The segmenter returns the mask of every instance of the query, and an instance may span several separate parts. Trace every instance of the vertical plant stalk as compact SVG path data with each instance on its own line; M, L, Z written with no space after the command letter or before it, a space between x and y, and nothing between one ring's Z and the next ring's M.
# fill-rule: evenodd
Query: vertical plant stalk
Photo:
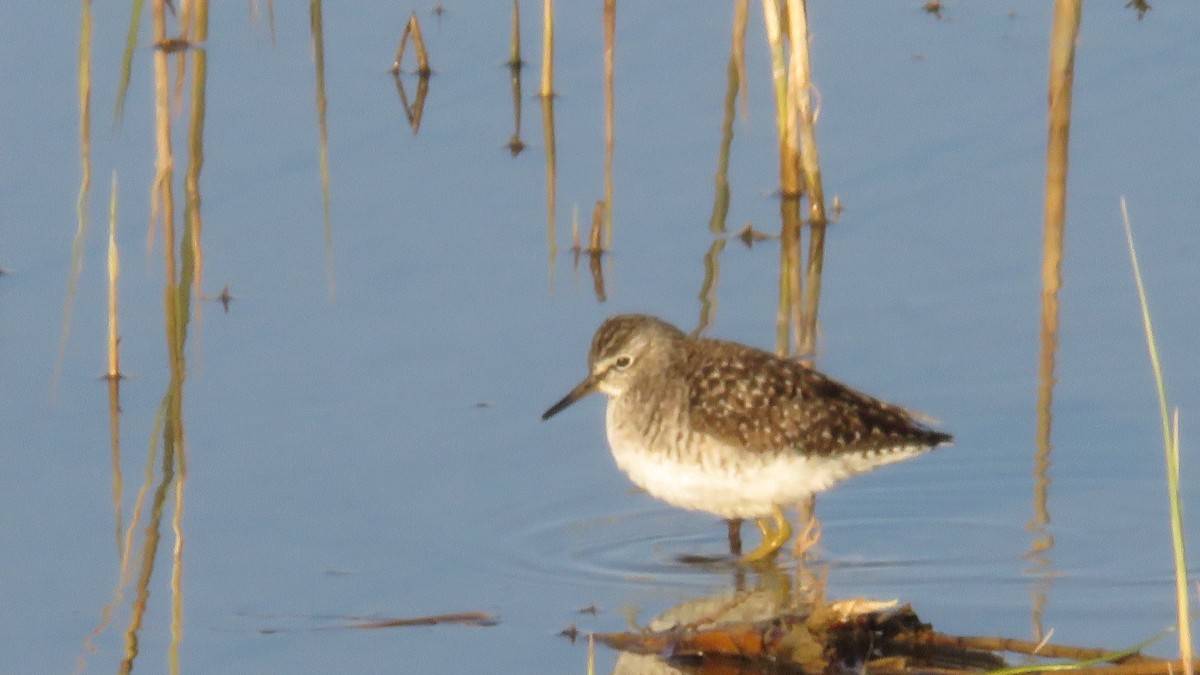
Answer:
M120 275L119 253L116 241L118 181L115 170L112 177L110 199L107 260L108 288L107 306L108 324L107 346L108 366L105 377L111 380L118 380L122 378L119 362L118 284Z
M796 135L796 117L791 89L794 83L788 72L788 62L785 57L779 0L763 0L764 19L772 67L772 76L776 105L777 134L780 156L780 209L781 215L779 301L776 320L776 354L787 356L792 320L800 301L799 288L799 258L800 236L799 199L801 188L799 177L799 157Z
M108 254L108 370L106 376L108 383L110 426L110 451L113 475L113 500L116 546L119 560L125 556L122 542L123 516L122 512L123 490L123 476L121 468L119 387L122 376L119 363L119 335L118 288L120 273L119 252L116 241L118 189L117 173L113 171L110 198Z
M328 294L331 302L336 296L336 286L334 272L333 236L331 214L330 179L328 158L329 152L323 33L322 4L321 0L310 0L310 35L313 47L315 75L315 103L318 121L319 139L319 160L321 177Z
M611 249L613 234L613 165L615 136L614 125L614 79L616 0L604 0L603 11L604 41L604 119L605 141L604 186L605 217L604 222L604 249Z
M603 241L606 204L602 201L596 201L594 205L590 230L589 231L589 244L587 252L593 254L603 254L606 249Z
M748 16L748 0L736 0L731 39L731 50L726 75L727 80L717 168L714 178L714 206L710 217L709 230L714 234L727 232L727 218L731 197L731 192L728 176L729 159L733 136L733 126L736 115L736 100L739 89L744 91L744 59L739 50L744 51L744 39Z
M823 264L823 254L827 219L824 201L819 154L815 131L816 115L810 94L813 90L809 38L805 0L787 0L791 46L791 76L794 82L793 93L800 137L800 164L804 177L803 183L809 204L810 241L803 309L795 318L803 317L804 326L795 326L798 338L797 351L801 354L811 354L815 348L816 333Z
M513 0L511 28L510 55L506 65L512 68L519 68L523 67L524 63L521 57L520 34L520 15L519 0Z
M522 81L521 72L525 64L521 56L520 35L519 0L513 0L511 41L510 46L510 57L506 64L510 71L510 82L513 105L514 130L507 145L513 158L519 155L525 148L525 144L521 138L522 108Z
M420 77L427 78L432 74L428 53L416 13L414 12L410 19L412 30L415 54L418 67L416 72Z
M792 111L794 97L790 95L790 79L788 75L788 63L784 51L779 0L763 0L764 19L771 61L776 108L777 134L780 152L780 191L783 196L798 197L801 191L799 176L799 155L796 136L796 116Z
M541 86L539 96L543 98L551 98L555 95L553 83L554 29L554 19L553 0L543 0L543 32Z
M433 73L429 64L428 53L424 42L417 15L414 10L407 21L398 46L392 69L393 74L399 74L402 69L402 62L409 39L413 40L415 58L417 62L416 74L422 77L428 77Z
M1123 196L1120 203L1124 228L1142 316L1144 330L1158 397L1164 447L1175 574L1177 613L1180 655L1186 675L1194 675L1194 660L1189 608L1190 598L1188 587L1186 553L1183 529L1179 479L1179 443L1177 410L1173 429L1163 374L1150 314L1148 301L1135 248L1125 200Z
M92 48L92 21L91 0L82 0L81 11L77 84L78 90L81 179L76 204L77 226L72 246L71 262L63 308L63 320L51 383L51 398L54 398L65 357L65 351L69 336L73 305L83 264L83 251L88 225L88 198L91 182L90 107Z

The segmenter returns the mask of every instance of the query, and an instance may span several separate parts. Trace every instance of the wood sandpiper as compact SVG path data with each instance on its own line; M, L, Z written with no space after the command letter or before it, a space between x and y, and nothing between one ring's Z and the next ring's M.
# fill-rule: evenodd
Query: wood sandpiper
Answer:
M616 463L636 485L673 506L711 513L726 519L755 518L763 537L760 546L740 559L751 563L772 558L791 536L791 528L781 508L800 502L850 476L918 455L951 441L952 436L923 426L910 412L854 390L801 363L735 342L689 337L673 325L651 316L633 314L610 317L597 329L588 354L589 375L541 416L548 419L592 391L607 394L606 433Z

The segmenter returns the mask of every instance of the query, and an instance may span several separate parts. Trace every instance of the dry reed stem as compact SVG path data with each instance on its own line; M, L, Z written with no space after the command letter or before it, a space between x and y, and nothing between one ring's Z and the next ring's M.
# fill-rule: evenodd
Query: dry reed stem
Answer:
M589 245L587 251L589 253L604 253L606 249L604 245L604 228L606 205L602 200L595 201L589 234Z
M553 0L543 0L543 38L541 84L539 96L545 99L552 98L554 95L553 79L554 31Z
M798 334L791 326L797 324L800 299L799 279L800 241L799 196L801 191L796 130L797 117L792 89L794 85L784 53L780 0L763 0L764 21L770 50L776 109L777 134L780 157L781 260L779 286L780 293L776 321L776 352L783 357L789 352L789 334Z
M403 57L407 47L407 43L410 35L415 11L410 16L409 20L405 22L390 71L394 75L399 75L402 69L402 65Z
M785 182L790 179L792 184L786 184L783 193L783 203L787 208L784 215L783 241L789 250L786 260L787 267L788 298L787 317L792 343L792 353L801 354L802 335L804 331L802 284L801 269L803 220L799 217L800 201L804 188L802 162L803 144L800 139L800 129L802 118L799 104L802 86L801 55L807 58L807 28L805 19L800 11L794 11L797 3L792 0L784 0L781 9L787 18L788 54L786 88L787 95L786 110L791 130L789 156L780 158L787 168L783 174Z
M772 75L776 105L777 136L780 150L780 190L783 196L798 196L800 192L798 152L795 127L796 115L792 113L793 98L790 94L787 62L784 53L779 0L763 0L764 20L771 57Z
M107 260L108 292L107 300L108 330L107 343L108 361L107 378L115 380L122 378L119 363L119 341L118 296L117 290L120 274L120 263L116 239L118 182L115 170L112 176L110 199Z
M511 68L518 69L524 67L524 62L521 57L520 32L520 17L519 0L513 0L511 30L510 53L509 60L505 63Z
M587 665L586 671L587 675L595 675L596 671L595 654L595 634L588 634Z
M403 58L409 38L412 38L417 66L415 73L422 77L428 77L433 73L429 64L428 53L426 48L416 12L414 11L410 16L406 24L399 43L392 69L393 74L400 74Z
M762 4L766 34L771 57L772 75L776 106L777 137L781 158L785 156L785 149L790 135L786 110L786 69L783 53L778 0L763 0ZM776 320L776 353L783 357L787 352L787 340L788 290L790 286L786 279L785 246L781 241L781 263L779 289L779 301ZM786 162L781 161L781 176Z
M787 0L791 46L791 68L793 101L798 115L800 166L804 176L804 185L809 204L810 243L805 286L807 290L802 310L795 316L798 321L803 316L804 326L795 326L798 341L797 352L809 355L815 348L823 259L825 233L827 222L818 149L815 132L816 115L811 96L814 86L812 82L808 27L805 0Z

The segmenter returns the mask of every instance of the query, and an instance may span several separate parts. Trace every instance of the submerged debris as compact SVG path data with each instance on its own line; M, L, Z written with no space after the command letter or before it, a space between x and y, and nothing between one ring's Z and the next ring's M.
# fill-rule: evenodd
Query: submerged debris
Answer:
M1075 675L1144 675L1179 672L1182 664L1140 655L1147 642L1123 652L1036 643L1002 638L953 636L941 633L921 621L911 606L858 600L818 605L806 612L782 613L767 619L700 624L680 624L658 630L595 634L595 640L629 655L651 655L676 665L766 668L770 672L841 673L910 673L936 671L941 675L990 671L1008 667L1000 652L1036 654L1041 658L1074 659ZM1042 664L1021 668L1021 672L1064 669L1064 664Z
M412 618L399 618L372 620L358 620L346 627L350 628L369 629L457 624L463 625L488 627L498 625L498 618L491 613L479 611L434 615Z

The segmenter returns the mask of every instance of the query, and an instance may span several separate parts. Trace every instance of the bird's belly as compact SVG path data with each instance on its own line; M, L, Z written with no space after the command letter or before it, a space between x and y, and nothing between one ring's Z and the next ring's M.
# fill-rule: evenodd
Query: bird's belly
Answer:
M637 485L653 496L677 507L707 512L723 518L755 518L769 515L774 507L795 504L856 472L843 462L827 458L811 458L795 453L775 453L768 455L753 455L713 442L693 445L683 452L656 448L617 433L610 436L610 443L617 466Z

